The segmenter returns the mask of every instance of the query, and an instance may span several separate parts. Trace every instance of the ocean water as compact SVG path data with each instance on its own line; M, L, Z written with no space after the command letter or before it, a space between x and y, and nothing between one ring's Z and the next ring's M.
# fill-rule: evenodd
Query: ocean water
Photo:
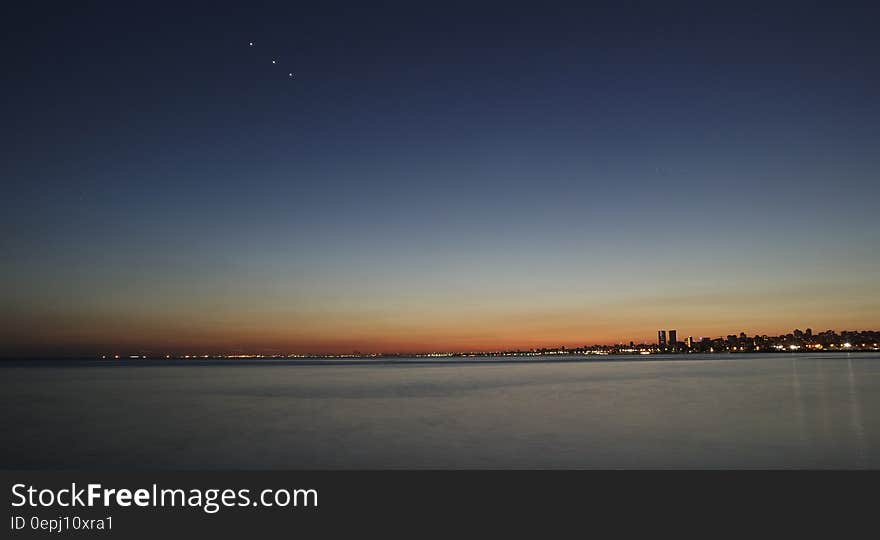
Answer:
M422 468L880 468L880 355L872 353L695 356L633 360L614 357L607 361L555 362L547 360L479 363L404 362L358 365L305 365L292 361L151 362L121 365L96 362L0 362L2 468L261 469Z

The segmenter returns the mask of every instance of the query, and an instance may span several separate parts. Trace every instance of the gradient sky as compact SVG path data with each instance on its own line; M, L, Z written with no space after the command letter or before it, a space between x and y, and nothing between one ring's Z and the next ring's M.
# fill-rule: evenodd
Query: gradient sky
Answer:
M880 327L880 174L880 44L876 12L846 3L607 3L418 3L167 4L105 3L16 11L4 6L3 110L0 297L0 354L91 354L116 351L187 352L363 352L477 349L655 340L657 328L678 328L680 337L787 332L796 327L863 329Z

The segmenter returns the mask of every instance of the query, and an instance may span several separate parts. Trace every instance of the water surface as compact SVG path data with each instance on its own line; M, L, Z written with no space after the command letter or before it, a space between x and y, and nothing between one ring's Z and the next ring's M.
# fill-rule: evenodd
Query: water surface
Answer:
M187 469L344 468L880 468L880 355L872 353L689 356L635 361L611 357L606 361L563 362L533 361L435 364L411 361L358 365L306 365L289 361L154 362L127 364L45 362L0 364L2 399L0 424L5 439L0 452L3 468L162 468Z

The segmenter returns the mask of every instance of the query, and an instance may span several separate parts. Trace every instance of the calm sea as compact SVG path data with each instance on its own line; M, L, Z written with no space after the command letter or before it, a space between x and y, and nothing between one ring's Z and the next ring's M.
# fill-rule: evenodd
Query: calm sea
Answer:
M360 365L303 365L294 361L162 361L120 365L95 362L0 362L2 394L0 421L4 441L0 450L2 468L171 468L175 469L376 468L880 468L880 355L873 353L692 356L635 361L613 357L608 361L558 362L540 360L482 363L444 363L406 362Z

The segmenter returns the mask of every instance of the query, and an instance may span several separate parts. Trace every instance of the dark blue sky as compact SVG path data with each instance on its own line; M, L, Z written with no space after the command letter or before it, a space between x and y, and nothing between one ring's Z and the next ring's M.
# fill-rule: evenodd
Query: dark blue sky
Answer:
M4 325L14 346L27 351L51 343L65 350L206 347L318 350L484 346L647 338L657 326L677 325L708 334L735 330L780 331L794 324L868 326L880 322L878 302L877 208L880 125L877 14L868 4L825 3L513 3L319 4L88 5L3 12L5 41L2 233Z

